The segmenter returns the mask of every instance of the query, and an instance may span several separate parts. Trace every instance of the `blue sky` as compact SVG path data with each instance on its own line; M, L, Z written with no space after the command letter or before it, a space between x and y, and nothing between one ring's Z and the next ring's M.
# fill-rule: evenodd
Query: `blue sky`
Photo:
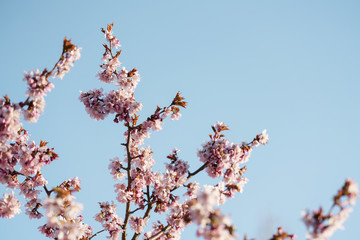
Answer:
M179 121L166 121L161 132L154 133L146 143L152 146L155 159L161 168L166 155L175 147L180 149L180 157L188 162L194 170L200 163L195 152L207 138L215 121L222 121L231 128L226 135L234 142L249 141L264 129L268 130L270 137L269 145L256 149L247 165L249 182L243 193L228 201L222 211L230 215L239 235L246 234L260 240L269 238L279 225L305 239L305 229L301 221L300 210L320 207L329 208L333 195L349 176L360 183L360 169L357 138L360 134L359 94L360 60L360 3L356 1L153 1L117 1L102 3L95 1L2 1L0 3L0 71L2 75L0 82L0 96L8 94L13 101L24 101L26 88L22 72L53 66L59 56L63 37L67 36L82 49L82 57L64 79L54 81L55 89L48 94L45 112L37 124L24 124L35 141L47 140L61 158L43 170L44 175L49 181L49 186L55 186L70 177L78 176L82 181L83 190L77 195L77 201L84 204L84 221L101 230L92 218L99 211L97 202L115 200L113 182L107 168L110 157L124 155L122 146L124 127L112 123L111 118L101 121L91 120L78 100L79 92L101 87L110 89L95 78L103 51L104 36L99 29L114 21L114 35L118 37L123 47L120 61L129 69L137 67L142 77L134 96L145 105L141 114L143 120L157 107L168 105L179 90L190 104ZM36 229L43 221L31 220L24 213L11 220L0 219L1 240L45 239ZM332 239L356 239L360 234L360 209L357 205L345 225L346 230L337 232ZM183 239L195 239L194 228L183 233ZM195 178L203 184L210 183L204 174ZM123 212L123 206L118 206L119 212ZM106 239L104 234L96 239Z

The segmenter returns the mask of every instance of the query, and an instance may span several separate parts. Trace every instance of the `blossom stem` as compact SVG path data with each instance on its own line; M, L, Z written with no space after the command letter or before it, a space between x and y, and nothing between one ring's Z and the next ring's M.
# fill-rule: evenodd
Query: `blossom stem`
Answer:
M186 180L183 186L185 185L185 184L189 179L197 174L206 168L209 164L209 162L204 163L200 168L199 168L195 171L191 173L192 172L188 172L188 175ZM179 186L174 188L169 192L172 192L179 188L180 187L182 186Z
M143 218L144 220L150 217L150 214L153 207L155 203L156 202L151 201L150 190L149 186L147 186L147 190L146 194L148 199L148 202L146 211L143 216ZM141 233L135 233L133 236L132 240L135 240L139 238L137 237L139 237Z
M101 233L105 231L105 229L101 230L92 235L89 239L89 240Z
M198 169L192 173L189 172L187 177L187 181L188 180L195 175L206 168L209 164L209 162L204 163L199 169Z
M53 191L54 190L48 190L45 184L43 187L48 197L50 197L50 196Z
M166 231L168 231L171 227L172 226L168 225L165 227L160 231L154 235L146 239L147 240L154 240L158 238L163 235Z
M126 169L127 173L128 183L127 190L130 190L131 184L131 163L130 144L131 130L129 121L128 123L127 121L128 132L127 137L127 141L125 145L127 154L128 164ZM122 240L126 240L127 238L127 236L126 231L128 222L131 214L130 207L130 200L128 200L126 204L125 218L124 221L123 227Z

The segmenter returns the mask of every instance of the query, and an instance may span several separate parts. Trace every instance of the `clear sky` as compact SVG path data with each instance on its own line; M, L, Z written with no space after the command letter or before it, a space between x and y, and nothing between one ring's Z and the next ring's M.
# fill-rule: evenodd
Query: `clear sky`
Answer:
M300 220L302 209L328 208L334 195L348 176L360 183L359 145L357 138L360 134L359 94L360 86L360 1L309 0L299 1L203 1L88 1L12 1L0 0L0 71L2 75L0 82L0 96L8 94L13 101L25 100L26 83L22 81L23 72L53 66L61 51L63 37L67 36L82 49L82 57L62 80L55 80L55 89L48 94L45 113L36 124L24 124L35 141L46 140L61 157L42 172L49 181L49 186L55 186L70 177L78 176L82 181L82 190L76 197L84 206L84 220L100 231L100 226L92 218L99 210L97 202L115 200L113 182L107 168L110 158L124 155L122 146L124 127L112 123L111 118L101 121L91 120L78 100L79 92L101 87L110 89L96 79L103 51L104 36L99 29L114 21L114 34L121 42L123 51L120 60L129 70L136 66L142 77L134 96L145 105L141 115L144 120L157 106L167 106L179 90L190 104L179 121L166 121L161 132L154 133L146 143L151 145L155 158L161 169L166 155L175 147L180 149L180 157L188 161L193 170L200 164L195 152L207 138L215 121L222 121L231 128L226 135L234 142L249 141L264 129L268 129L270 144L256 149L247 165L249 181L243 194L239 194L222 208L223 212L230 215L239 235L246 234L259 240L268 239L280 225L300 239L305 239L305 228ZM22 208L22 214L10 220L0 219L0 240L45 239L36 228L45 220L29 220ZM332 240L359 239L360 208L358 203L345 225L346 231L337 231ZM184 231L183 239L195 239L194 228ZM202 183L210 183L204 174L195 178ZM124 207L118 206L119 216ZM106 239L104 234L95 239ZM1 195L6 190L0 186Z

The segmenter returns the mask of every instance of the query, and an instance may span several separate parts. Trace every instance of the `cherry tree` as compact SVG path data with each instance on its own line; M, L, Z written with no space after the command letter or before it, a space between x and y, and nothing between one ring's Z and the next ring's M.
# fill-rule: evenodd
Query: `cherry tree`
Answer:
M206 239L233 239L238 237L229 217L221 213L219 206L235 196L237 192L242 193L248 180L245 176L247 168L245 164L256 147L267 144L269 140L266 129L247 142L233 143L225 137L225 131L230 130L223 122L218 122L211 126L211 133L208 140L203 143L197 154L202 165L196 169L192 169L188 162L182 159L178 149L174 148L167 156L168 161L163 172L152 170L155 163L151 147L145 145L145 140L154 132L161 130L165 119L178 120L181 116L180 110L186 107L187 103L179 91L165 107L157 106L153 114L140 120L140 114L143 104L135 99L135 89L141 78L136 68L129 70L121 66L119 59L121 53L119 40L112 34L113 23L101 30L106 38L98 79L104 83L114 85L114 90L105 93L103 89L97 89L81 92L79 99L84 105L87 113L96 120L102 120L111 115L115 124L122 124L125 128L123 143L124 157L115 157L111 159L108 167L115 183L114 188L116 198L99 204L99 210L94 219L102 225L101 229L96 229L84 223L81 215L82 205L74 200L74 194L81 190L80 181L77 177L67 179L59 184L48 182L41 173L42 168L58 158L54 150L45 140L37 144L31 140L28 131L22 128L21 117L28 122L36 122L44 110L45 104L45 96L55 87L50 78L62 78L79 58L81 49L65 38L63 44L63 50L58 61L51 70L24 72L24 80L28 86L25 101L14 103L6 94L0 101L0 182L8 189L0 200L0 218L12 218L21 212L21 204L14 192L16 188L25 199L25 213L32 219L46 218L46 224L39 226L40 232L49 238L62 240L93 239L103 233L110 240L123 239L180 239L183 229L190 224L197 224L197 236ZM358 186L352 179L348 179L333 199L333 206L326 212L320 207L317 211L303 211L303 221L308 229L307 238L314 240L329 239L337 229L341 229L358 197ZM212 185L202 185L191 178L198 174L205 174L218 182ZM289 234L279 227L271 240L295 239L295 234ZM166 214L162 221L152 221L153 214ZM117 211L121 206L125 215L119 216ZM46 197L41 199L40 193L44 193ZM148 231L143 230L147 225Z

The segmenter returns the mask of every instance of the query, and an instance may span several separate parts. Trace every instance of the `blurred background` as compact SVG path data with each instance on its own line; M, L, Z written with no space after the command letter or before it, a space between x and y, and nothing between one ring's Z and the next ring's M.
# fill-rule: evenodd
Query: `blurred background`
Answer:
M102 227L93 218L99 211L98 202L115 200L114 183L108 171L109 158L125 156L122 145L125 128L120 124L114 124L111 117L101 121L90 119L78 97L80 92L102 87L107 91L114 88L98 81L96 77L104 50L102 45L106 40L99 29L113 22L115 35L123 46L120 60L127 69L137 68L142 77L135 93L136 100L144 102L140 120L145 120L158 106L167 106L179 90L189 103L178 121L166 120L162 131L154 133L144 144L151 145L158 170L165 169L166 155L175 147L180 148L179 156L190 163L192 171L201 165L196 153L211 132L211 125L222 120L230 129L225 135L233 142L250 141L265 128L269 132L270 143L255 149L247 165L249 182L243 193L230 200L220 209L230 216L241 239L244 234L259 240L269 239L280 225L290 233L296 233L299 239L305 239L306 230L301 220L301 210L322 207L327 209L331 206L332 198L348 177L360 183L359 145L357 138L360 134L359 94L360 60L360 1L307 0L301 1L274 0L270 1L109 1L12 1L0 0L0 71L2 75L0 82L0 96L8 94L12 101L18 102L25 99L26 83L22 81L24 71L52 68L61 53L63 37L71 38L74 44L82 47L81 58L62 80L54 80L55 88L46 96L47 107L37 124L24 123L25 127L37 143L41 140L48 141L60 158L44 168L43 173L51 188L71 177L78 176L82 182L82 191L76 195L77 201L83 204L83 219L97 231ZM22 207L22 213L9 220L0 219L0 236L1 240L46 239L37 229L46 219L30 220ZM345 231L337 231L332 239L359 239L360 208L358 203L345 226ZM196 239L195 226L184 230L182 239ZM204 173L193 179L203 184L213 183ZM123 216L124 206L118 203L118 215ZM0 186L1 194L11 191ZM93 239L106 239L105 233Z

